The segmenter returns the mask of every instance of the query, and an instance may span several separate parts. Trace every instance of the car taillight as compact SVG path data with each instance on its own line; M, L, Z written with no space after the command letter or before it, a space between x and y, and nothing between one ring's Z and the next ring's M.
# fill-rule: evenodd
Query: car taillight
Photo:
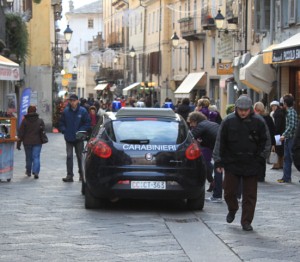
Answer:
M99 157L104 158L108 158L112 155L112 151L111 149L105 142L101 141L94 141L91 143L89 143L89 146L94 154Z
M198 145L196 144L198 143L193 143L186 149L185 154L187 159L190 160L194 160L200 157L201 155L201 151Z

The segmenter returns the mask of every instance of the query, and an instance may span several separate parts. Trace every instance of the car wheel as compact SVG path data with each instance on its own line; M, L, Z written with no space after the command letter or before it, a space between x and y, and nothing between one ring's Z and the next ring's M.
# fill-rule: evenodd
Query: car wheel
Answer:
M188 199L187 202L187 207L191 210L202 210L204 206L205 198L205 187L202 187L201 191L201 195L197 198L193 199Z
M99 208L104 207L104 199L99 199L94 197L90 191L87 185L85 183L84 187L85 197L85 208L88 209L95 209Z

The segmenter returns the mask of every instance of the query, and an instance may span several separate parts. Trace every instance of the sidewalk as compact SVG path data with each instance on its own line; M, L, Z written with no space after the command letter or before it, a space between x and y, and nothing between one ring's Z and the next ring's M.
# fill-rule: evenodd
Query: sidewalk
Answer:
M271 170L272 165L267 165L266 182L258 184L258 198L254 220L252 224L254 229L254 232L246 232L241 229L240 221L241 211L239 210L233 223L229 224L226 223L227 207L225 201L222 203L213 203L206 201L204 212L198 212L198 215L205 224L234 252L244 261L258 262L275 261L299 261L300 253L300 240L299 236L300 230L299 226L300 216L300 174L293 166L292 179L292 183L281 184L276 181L282 177L282 170ZM211 193L206 193L206 197L211 196Z

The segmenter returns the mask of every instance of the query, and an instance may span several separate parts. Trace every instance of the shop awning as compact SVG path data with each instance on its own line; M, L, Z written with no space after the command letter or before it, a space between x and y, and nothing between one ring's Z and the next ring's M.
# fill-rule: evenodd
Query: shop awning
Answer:
M175 98L182 98L189 97L190 92L194 89L194 87L198 85L201 86L205 86L206 82L206 72L201 72L197 73L192 73L188 74L188 75L176 90L174 93L175 94Z
M278 45L276 44L272 44L274 45L271 45L265 49L263 51L263 63L266 64L272 64L272 62L273 48L274 48Z
M267 65L263 64L263 55L261 54L255 56L251 58L247 65L241 68L239 78L240 76L240 81L247 86L257 92L263 92L269 94L272 88L272 85L276 78L275 70L270 66L272 65Z
M102 91L103 90L107 87L108 83L107 82L105 83L101 83L97 85L94 89L94 90L98 91Z
M16 63L12 61L7 58L0 55L0 80L5 80L16 81L20 80L19 67L20 66Z
M127 95L129 90L130 90L140 85L140 82L135 82L137 83L134 83L126 87L122 90L122 94L125 95Z
M277 45L273 50L272 62L275 63L280 63L284 62L284 63L288 62L292 62L298 59L300 59L300 33L298 33Z

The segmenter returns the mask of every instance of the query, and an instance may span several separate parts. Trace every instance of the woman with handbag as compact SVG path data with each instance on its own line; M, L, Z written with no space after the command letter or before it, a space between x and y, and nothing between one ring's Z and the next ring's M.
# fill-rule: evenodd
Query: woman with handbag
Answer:
M43 120L39 116L36 112L36 107L31 105L28 108L27 113L21 123L20 127L18 131L18 135L19 139L17 143L17 149L21 151L21 143L23 142L25 152L26 162L26 169L25 174L29 177L33 174L35 179L39 179L40 165L40 156L42 145L42 143L46 143L47 141L42 142L42 136L46 135L45 134L45 125Z

